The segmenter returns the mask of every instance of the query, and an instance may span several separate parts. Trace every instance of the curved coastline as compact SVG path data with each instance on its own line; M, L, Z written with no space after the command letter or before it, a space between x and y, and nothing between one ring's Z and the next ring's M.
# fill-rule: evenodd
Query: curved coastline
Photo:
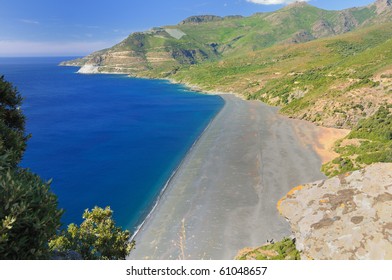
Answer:
M132 235L130 239L132 241L134 240L140 231L153 214L160 202L170 183L194 147L209 127L225 106L225 99L219 94L205 92L194 86L176 82L170 79L161 79L146 77L132 76L123 72L111 72L99 71L99 67L95 65L86 65L82 66L74 65L69 65L61 63L57 66L64 67L71 67L79 69L73 73L83 75L115 75L124 76L124 78L130 78L160 81L164 83L182 86L184 91L200 94L208 94L218 96L223 102L222 107L209 119L207 124L190 146L171 173L169 178L164 183L157 188L159 192L145 208L145 211L140 216L135 225L127 225L126 228L132 227Z
M329 152L324 138L338 139L337 135L345 136L342 132L317 126L308 122L288 118L279 114L278 109L257 101L246 101L237 94L209 92L188 84L182 85L200 93L218 95L225 101L224 105L194 142L163 187L151 210L136 230L132 237L137 243L136 249L130 253L129 259L233 259L240 249L251 246L259 246L272 238L276 240L292 234L288 224L279 214L275 206L278 200L296 185L325 178L320 171L321 163ZM178 85L182 83L168 79L163 79ZM224 150L215 143L223 141ZM201 183L207 179L207 188ZM234 192L238 197L230 197ZM242 137L246 141L237 141ZM234 162L241 160L241 165Z
M244 101L232 95L222 95L225 105L192 148L170 181L158 204L135 238L137 246L128 259L233 259L240 249L251 246L259 246L272 238L276 240L291 235L290 227L284 218L280 216L276 208L276 202L295 185L326 178L320 171L321 159L312 146L304 138L317 142L321 128L305 121L293 120L278 114L277 109L256 101Z

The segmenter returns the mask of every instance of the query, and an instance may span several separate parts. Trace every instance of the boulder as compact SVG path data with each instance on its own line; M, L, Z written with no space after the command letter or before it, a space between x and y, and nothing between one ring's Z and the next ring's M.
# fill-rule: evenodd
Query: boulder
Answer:
M296 187L278 202L278 208L281 214L288 219L296 239L296 248L301 251L301 258L322 260L329 259L337 260L366 259L376 260L381 259L392 259L392 163L377 163L364 169L329 179Z

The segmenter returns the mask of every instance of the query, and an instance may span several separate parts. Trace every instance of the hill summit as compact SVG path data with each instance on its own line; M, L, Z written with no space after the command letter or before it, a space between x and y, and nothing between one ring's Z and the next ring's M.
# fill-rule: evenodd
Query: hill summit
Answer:
M284 9L296 8L301 7L312 6L305 1L296 1L292 3L290 3L287 5L286 6Z

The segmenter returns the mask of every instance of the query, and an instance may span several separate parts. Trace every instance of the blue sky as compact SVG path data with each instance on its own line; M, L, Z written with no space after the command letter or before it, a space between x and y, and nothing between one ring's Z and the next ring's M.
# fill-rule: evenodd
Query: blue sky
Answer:
M175 24L190 15L211 14L224 16L237 14L247 16L257 12L263 12L277 10L293 0L175 0L168 1L158 0L114 0L108 1L94 0L2 0L0 12L0 56L51 56L84 55L96 50L111 46L125 38L130 33L137 31L143 31L155 26ZM364 6L375 1L371 0L311 0L307 2L320 8L337 10L357 6Z

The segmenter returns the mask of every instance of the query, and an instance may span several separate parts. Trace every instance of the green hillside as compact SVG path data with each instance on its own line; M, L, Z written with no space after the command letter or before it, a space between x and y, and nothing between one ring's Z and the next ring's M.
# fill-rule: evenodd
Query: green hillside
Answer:
M391 102L392 82L392 76L387 73L392 72L392 22L329 38L316 40L301 44L276 46L261 50L231 57L223 60L184 67L172 76L175 80L185 83L199 85L202 89L209 90L240 93L249 99L257 99L273 105L282 106L281 111L290 116L308 120L324 126L352 128L360 119L374 114L382 104Z
M320 9L302 2L292 4L278 11L269 13L258 13L250 17L232 16L225 17L209 16L193 16L174 26L167 26L154 28L148 31L133 33L123 41L111 48L94 53L82 59L64 63L64 65L76 65L81 66L86 64L98 66L98 72L117 72L126 73L137 76L162 77L169 76L185 66L220 60L253 51L264 49L279 44L296 44L344 33L382 21L389 20L392 10L389 6L378 8L378 4L390 0L379 0L376 4L366 7L349 9L342 11L329 11Z
M225 92L234 92L248 99L255 99L280 107L282 113L294 118L304 119L323 126L359 130L366 120L369 127L363 131L355 146L335 146L342 157L323 167L326 173L333 174L357 169L373 162L392 161L390 154L391 140L374 140L374 132L380 130L373 118L379 118L380 109L391 113L392 94L392 0L377 0L373 5L339 11L326 11L304 3L295 3L275 12L259 13L249 17L233 16L226 17L208 16L193 16L174 26L159 27L145 32L132 33L128 38L111 48L94 53L82 59L63 63L63 65L82 66L83 72L108 73L117 72L139 77L164 78L194 86L204 91ZM387 134L392 132L392 122L386 122L382 130ZM380 114L386 118L389 114ZM354 137L351 133L348 138Z
M342 156L322 168L326 174L333 175L362 168L374 162L392 162L392 141L377 135L390 135L392 131L391 113L392 109L392 23L384 23L342 35L316 40L302 44L277 46L233 57L216 62L210 62L185 68L173 75L175 80L185 83L197 85L205 90L240 93L248 99L256 99L281 107L281 112L291 117L308 120L323 126L354 129L347 139L355 138L357 142L344 141L346 146L336 145L336 151ZM367 126L366 131L362 128L365 122ZM379 122L383 125L380 129ZM355 131L361 131L360 135Z

